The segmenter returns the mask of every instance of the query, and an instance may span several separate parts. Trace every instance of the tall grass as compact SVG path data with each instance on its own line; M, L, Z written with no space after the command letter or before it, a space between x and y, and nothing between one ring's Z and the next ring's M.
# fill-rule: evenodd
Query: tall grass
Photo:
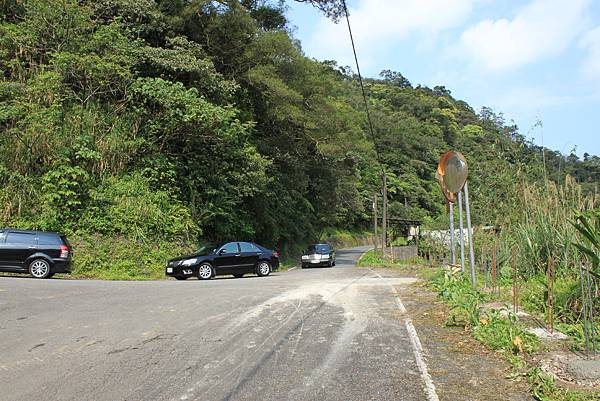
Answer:
M575 244L579 238L578 232L572 223L579 213L592 209L598 205L598 195L584 195L579 184L573 179L567 176L564 183L558 184L550 181L540 184L532 184L526 183L518 185L516 193L515 206L515 219L502 229L500 238L502 258L504 262L509 262L512 246L517 248L516 261L520 275L528 279L546 272L549 256L554 259L556 273L560 276L571 276L579 272L579 267L582 261L582 256Z
M496 243L500 285L512 286L514 266L517 270L520 303L529 310L543 314L547 313L548 265L549 257L553 260L556 279L554 298L555 315L558 322L573 324L580 322L581 312L579 277L580 267L586 258L580 244L582 237L575 223L582 214L598 207L600 199L597 194L584 194L580 185L570 177L566 177L564 182L558 184L550 181L538 183L530 183L517 179L515 184L513 212L508 216L501 216L503 221L498 227L497 233L479 234L474 241L481 259L490 261L492 246Z

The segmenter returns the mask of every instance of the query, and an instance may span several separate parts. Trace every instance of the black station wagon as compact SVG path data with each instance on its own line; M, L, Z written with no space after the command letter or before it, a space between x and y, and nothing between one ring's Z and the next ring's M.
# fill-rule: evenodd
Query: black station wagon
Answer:
M232 275L237 278L241 278L245 274L256 274L260 276L268 276L272 270L279 268L279 253L275 250L270 250L254 243L248 242L229 242L216 247L210 246L204 247L194 254L173 259L167 262L165 275L174 277L180 281L196 275L200 280L206 280L219 275Z
M50 278L56 273L70 273L71 256L70 247L66 237L62 234L51 232L17 230L13 229L0 229L0 271L18 273L28 273L37 278Z

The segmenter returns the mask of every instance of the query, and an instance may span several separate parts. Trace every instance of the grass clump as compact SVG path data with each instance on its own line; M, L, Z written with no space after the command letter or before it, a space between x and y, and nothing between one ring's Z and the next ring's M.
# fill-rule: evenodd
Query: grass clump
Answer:
M534 368L529 368L525 374L531 387L531 390L536 399L542 401L597 401L600 396L600 392L585 392L569 390L560 387L555 384L554 378L547 374L539 368L533 367Z
M471 286L470 282L465 276L441 271L432 279L431 284L441 298L451 309L446 321L446 325L464 327L472 332L474 337L483 344L495 350L501 350L513 354L529 354L535 351L540 345L538 338L534 335L524 331L515 315L509 312L495 309L482 313L482 304L487 300L487 296Z
M363 254L358 263L359 266L364 267L375 267L373 268L382 267L393 267L392 261L384 259L382 255L380 250L373 249Z
M351 247L363 245L374 237L370 231L351 230L332 227L324 228L319 237L319 242L325 242L330 244L337 248Z
M358 263L358 266L362 267L383 268L397 268L401 267L423 265L425 260L419 257L411 258L407 260L392 260L388 258L383 257L380 249L378 250L373 249L363 254Z
M583 325L580 322L579 324L575 323L571 324L567 323L559 323L555 326L557 330L569 336L572 340L571 349L573 351L585 351L585 345L586 343ZM600 349L600 338L597 336L595 336L595 342L597 351ZM600 334L600 323L595 323L595 332ZM589 338L590 343L590 347L592 349L591 338Z
M536 351L540 346L540 342L536 335L526 332L517 322L517 317L511 312L492 309L479 319L479 324L473 329L473 334L476 339L494 350L500 350L509 351L515 354L521 353L530 354Z
M479 324L480 306L485 300L485 296L473 288L468 282L465 277L442 272L436 276L432 282L433 287L437 290L439 296L450 308L450 312L446 322L447 325L458 326L469 328L475 327Z

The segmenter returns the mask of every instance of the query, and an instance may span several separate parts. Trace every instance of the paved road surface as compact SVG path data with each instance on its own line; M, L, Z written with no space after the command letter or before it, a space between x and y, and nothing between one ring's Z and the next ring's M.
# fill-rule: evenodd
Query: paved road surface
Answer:
M425 381L417 364L418 356L395 291L401 292L409 279L379 277L375 272L353 267L365 247L339 252L336 267L275 273L269 277L221 278L209 281L110 282L0 277L0 400L18 401L53 400L278 400L426 400Z

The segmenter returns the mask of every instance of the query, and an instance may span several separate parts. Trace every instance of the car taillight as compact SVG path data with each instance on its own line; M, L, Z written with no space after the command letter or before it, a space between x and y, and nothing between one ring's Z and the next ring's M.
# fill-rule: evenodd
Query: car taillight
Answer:
M68 258L69 254L69 248L65 245L60 245L60 258Z
M274 251L273 254L274 257L278 258L279 256L279 252L278 251Z

